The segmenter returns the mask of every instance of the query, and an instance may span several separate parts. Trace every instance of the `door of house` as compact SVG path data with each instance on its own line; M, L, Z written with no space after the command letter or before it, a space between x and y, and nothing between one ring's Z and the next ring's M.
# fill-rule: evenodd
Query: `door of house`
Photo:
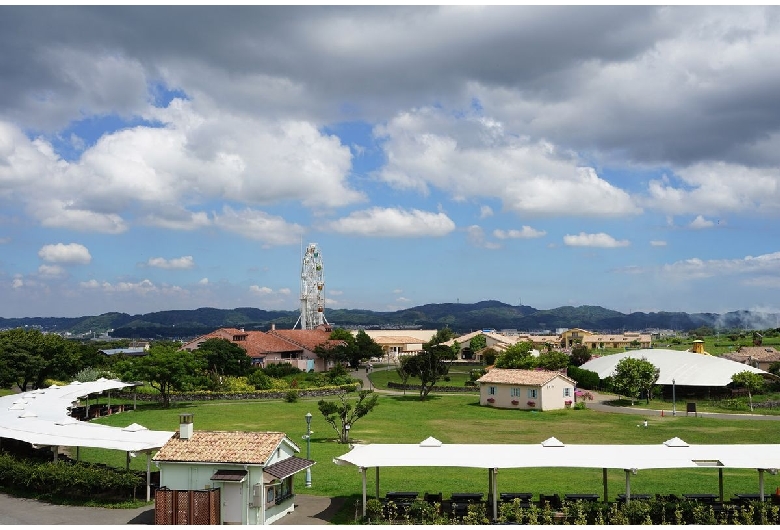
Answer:
M223 524L242 524L242 517L243 495L242 496L243 485L239 483L224 482L221 489L222 509L222 520Z
M306 371L309 372L314 371L315 369L315 360L313 359L308 359L307 362L307 366Z

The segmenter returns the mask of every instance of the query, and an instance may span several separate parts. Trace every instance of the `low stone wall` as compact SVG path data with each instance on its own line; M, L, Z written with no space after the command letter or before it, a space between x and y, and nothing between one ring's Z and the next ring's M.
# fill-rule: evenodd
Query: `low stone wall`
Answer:
M314 397L316 398L340 394L346 391L350 392L355 390L347 390L342 388L331 387L319 389L289 389L274 391L242 392L238 393L234 392L204 392L174 393L170 394L170 402L208 401L221 400L268 400L285 399L287 395L291 390L295 390L299 397ZM138 401L151 402L161 401L160 394L150 394L142 393L134 394L130 392L122 392L114 394L123 399L131 400L135 397Z
M479 393L479 387L467 387L443 386L435 385L431 391L432 392L468 393ZM405 385L391 381L387 383L388 388L396 390L407 390L420 391L420 385Z

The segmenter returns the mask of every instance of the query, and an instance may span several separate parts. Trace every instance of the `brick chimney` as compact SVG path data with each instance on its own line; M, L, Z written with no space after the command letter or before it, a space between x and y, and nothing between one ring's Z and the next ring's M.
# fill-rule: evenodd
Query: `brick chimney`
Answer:
M193 414L189 413L184 414L180 414L180 423L179 438L182 440L188 440L192 437L193 433Z

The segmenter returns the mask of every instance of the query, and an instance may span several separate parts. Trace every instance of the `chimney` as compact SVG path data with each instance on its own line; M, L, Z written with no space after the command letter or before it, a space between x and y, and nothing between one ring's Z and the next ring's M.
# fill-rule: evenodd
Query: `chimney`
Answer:
M180 425L179 438L182 440L187 440L191 438L193 434L193 414L189 413L184 414L180 414Z

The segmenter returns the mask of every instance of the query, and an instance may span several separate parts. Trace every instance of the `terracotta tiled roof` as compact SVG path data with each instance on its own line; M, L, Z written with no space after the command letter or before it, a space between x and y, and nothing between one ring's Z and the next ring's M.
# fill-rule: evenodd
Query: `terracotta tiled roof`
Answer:
M541 386L559 376L564 378L574 383L570 378L559 372L538 370L506 369L494 368L488 372L476 381L480 383L499 383Z
M286 435L279 432L236 432L214 431L194 431L191 437L185 440L180 439L178 432L163 446L152 459L156 461L179 462L238 463L255 464L264 464L272 455Z
M751 358L756 361L771 362L780 361L780 353L772 347L758 346L747 347L743 346L736 352L725 355L722 357L739 362L743 362Z
M312 352L319 345L327 345L334 346L340 344L342 341L333 341L329 339L331 332L319 329L307 330L282 330L276 329L268 332L269 335L273 335L291 343L302 347Z
M270 353L303 352L303 348L271 334L258 331L250 333L246 341L237 343L237 344L245 349L250 357L264 357Z
M642 343L647 343L651 342L651 335L647 334L643 335L639 334L627 333L626 334L608 335L593 335L587 336L582 339L582 343L616 342L625 342L629 343L635 341Z

